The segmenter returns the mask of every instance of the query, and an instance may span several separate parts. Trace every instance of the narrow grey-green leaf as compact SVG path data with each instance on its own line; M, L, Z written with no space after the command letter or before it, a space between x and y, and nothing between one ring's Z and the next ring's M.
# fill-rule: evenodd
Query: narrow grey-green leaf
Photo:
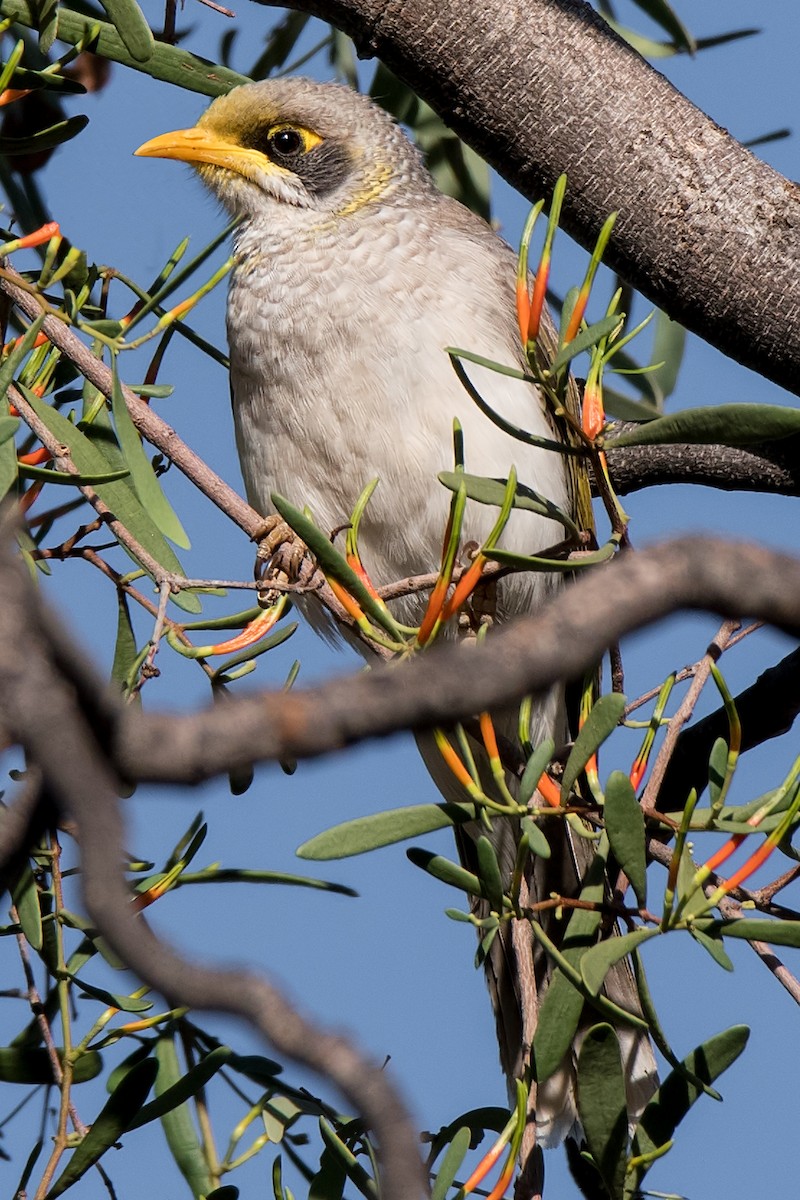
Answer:
M321 1117L319 1121L320 1132L325 1145L337 1158L349 1178L361 1194L369 1200L377 1200L378 1192L375 1182L347 1145L337 1133L327 1120Z
M231 1057L232 1051L228 1046L220 1046L213 1050L173 1084L160 1093L156 1099L143 1106L134 1121L130 1124L129 1129L134 1129L162 1116L193 1097L204 1087Z
M476 841L476 853L479 876L483 885L483 889L489 903L491 910L499 915L503 913L503 888L497 856L493 844L483 833Z
M468 498L482 504L501 508L505 502L508 484L507 479L483 477L464 473L445 471L438 474L437 479L449 490L456 493L463 484ZM529 511L556 521L570 530L575 530L575 522L555 504L523 483L518 482L515 489L512 507L520 510Z
M42 1047L26 1046L0 1046L0 1082L30 1085L50 1085L54 1083L53 1064L48 1051ZM74 1063L72 1079L74 1083L83 1083L96 1077L100 1074L103 1064L100 1054L94 1050L80 1056ZM56 1053L63 1063L63 1049L58 1047Z
M640 906L646 906L646 870L645 825L643 814L629 776L620 771L612 771L605 786L604 822L614 856L630 882Z
M125 687L137 657L138 652L126 595L121 589L117 594L118 608L117 633L116 638L114 656L111 672L111 681L121 689Z
M296 852L299 857L319 861L325 861L353 856L446 827L464 823L475 818L474 806L466 804L421 804L381 812L344 822L317 835L300 846Z
M521 804L527 805L531 799L542 775L553 757L555 746L553 739L548 738L536 748L526 764L519 786L519 800Z
M96 491L113 513L152 557L168 572L180 576L186 575L176 555L124 479L113 483L100 485ZM91 474L102 474L107 468L107 460L100 451L81 430L28 389L19 385L37 415L60 442L67 446L72 460L80 472ZM172 596L172 600L186 611L199 614L201 606L197 596L185 591ZM123 546L137 563L134 555Z
M183 549L190 549L190 542L177 515L165 495L130 415L122 390L115 363L112 384L112 410L119 444L130 472L133 485L142 505L161 532Z
M74 1151L66 1167L47 1194L46 1200L52 1200L61 1195L88 1171L119 1139L128 1128L145 1101L157 1074L157 1063L149 1057L131 1069L122 1080L92 1124L88 1132Z
M406 851L408 859L414 864L441 881L473 895L480 896L484 895L481 883L477 876L447 859L428 851L415 847Z
M137 62L145 63L152 57L155 47L155 39L144 15L135 0L99 0L105 10L128 51Z
M533 1041L533 1051L536 1079L541 1083L555 1072L572 1043L584 1006L584 998L561 970L556 969L545 992ZM579 971L582 958L594 943L601 920L600 905L603 899L605 884L605 867L608 843L607 838L602 837L594 858L587 871L580 896L582 900L598 905L597 909L574 909L561 942L562 954Z
M733 963L723 945L720 937L713 937L704 931L691 925L688 930L696 942L705 949L716 963L724 969L730 972L734 970Z
M455 1133L444 1156L431 1190L430 1200L445 1200L448 1190L453 1183L470 1146L471 1138L471 1130L467 1127L462 1125Z
M622 321L620 314L612 314L603 318L578 334L574 339L561 349L552 362L551 370L554 374L579 354L591 348L621 325Z
M4 444L13 438L20 425L20 421L17 417L5 416L0 416L0 444Z
M656 419L659 415L659 410L650 402L631 398L606 384L603 389L604 402L607 415L621 421L648 422ZM635 387L635 376L631 379Z
M6 156L25 154L35 154L52 149L73 138L85 128L90 118L83 115L77 115L56 123L29 136L21 137L0 136L0 154Z
M587 1033L580 1050L577 1072L577 1089L578 1111L590 1152L611 1200L622 1200L628 1140L628 1121L625 1086L617 1036L611 1024L603 1023L592 1027Z
M25 938L34 950L41 951L43 944L43 931L39 895L32 869L27 860L11 880L11 895L18 914L20 926Z
M196 1198L205 1196L212 1187L212 1182L202 1145L192 1120L189 1107L185 1102L164 1113L160 1118L165 1137L175 1162ZM166 1034L158 1038L155 1051L158 1067L155 1089L157 1098L179 1084L183 1073L178 1058L173 1036Z
M728 745L724 738L716 738L709 759L709 797L712 808L717 804L727 772L728 752Z
M518 554L498 547L493 547L485 551L485 557L491 561L530 571L540 571L550 573L574 573L600 563L607 561L615 555L618 549L618 541L608 541L596 551L582 553L580 558L566 559L557 559L540 556Z
M644 1110L633 1139L633 1152L634 1156L651 1155L672 1140L675 1130L691 1107L703 1092L680 1072L672 1071L663 1082ZM733 1026L702 1044L683 1060L686 1071L711 1085L736 1060L745 1048L750 1032L746 1026ZM651 1164L647 1162L636 1168L634 1184L639 1187Z
M580 960L580 968L584 982L589 990L596 995L600 993L605 977L611 967L629 954L643 942L660 934L659 929L642 927L622 935L609 937L588 949Z
M561 787L562 801L566 803L573 786L592 756L618 725L623 716L626 702L625 696L619 693L611 693L599 698L592 709L577 737L564 769Z
M88 983L71 972L67 972L77 987L87 995L96 999L108 1007L113 1007L125 1012L141 1013L152 1009L153 1001L146 998L138 998L123 994L115 994L106 989Z
M213 97L229 91L232 87L251 82L248 78L234 71L164 42L157 42L153 53L146 66L147 76L175 84L179 87ZM93 51L106 58L140 70L142 66L130 53L113 25L73 10L63 3L58 10L58 34L60 39L73 45L91 37ZM35 29L39 27L39 6L32 0L3 0L3 15L13 21Z
M52 469L19 463L19 473L23 478L45 482L59 486L94 486L117 481L129 477L131 472L126 468L115 472L108 472L98 475L75 474L62 472Z
M659 365L650 374L651 381L661 394L662 399L669 397L674 390L682 361L686 342L686 329L677 322L670 320L662 310L656 314L655 331L651 362Z
M391 615L385 607L378 603L355 572L326 536L298 509L278 493L271 493L271 499L277 511L305 543L316 558L322 570L345 588L361 607L367 616L394 638L401 639L402 635Z
M719 406L690 409L662 417L607 440L606 445L609 449L625 446L663 444L706 444L741 445L785 438L800 433L800 409L766 404L724 404Z
M530 817L523 817L521 821L521 828L530 852L542 858L547 859L551 857L551 848L543 829Z
M702 920L695 922L695 927L712 936L720 934L741 939L761 941L778 945L800 948L800 921L765 918L744 918L726 921L713 920L706 923Z

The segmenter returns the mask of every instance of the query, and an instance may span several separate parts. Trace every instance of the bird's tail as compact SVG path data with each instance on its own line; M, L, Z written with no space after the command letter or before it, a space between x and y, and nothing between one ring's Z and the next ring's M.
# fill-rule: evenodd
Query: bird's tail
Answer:
M548 937L560 946L568 923L569 909L535 909L552 897L575 898L594 859L596 842L576 835L563 819L553 817L543 825L550 845L550 858L528 855L520 886L519 908L533 915L502 921L484 961L487 983L495 1015L501 1064L514 1096L516 1079L532 1081L531 1051L541 1004L554 973L553 965L532 932L531 919L538 920ZM573 1041L556 1070L540 1084L531 1083L530 1096L531 1119L523 1147L523 1164L536 1144L545 1148L557 1145L569 1136L581 1140L576 1091L577 1057L587 1030L599 1020L593 1010L586 1006ZM617 1029L625 1081L630 1124L635 1124L658 1083L651 1039L640 1029L621 1024ZM516 861L520 835L519 821L509 818L491 816L491 831L477 821L456 829L459 854L466 868L476 870L476 840L483 833L492 841L504 887L508 887ZM641 1016L641 1005L631 965L627 958L614 965L605 978L604 991L609 1000L636 1016ZM431 735L418 736L419 749L436 785L448 801L464 803L466 794L447 767ZM555 693L537 709L533 744L554 729L565 729L562 700ZM472 747L484 790L491 796L496 794L485 749L476 743ZM503 715L494 720L499 734L510 739L516 735L516 715ZM487 901L473 900L475 915L488 916ZM512 793L518 781L512 775L507 782ZM604 931L604 936L614 936L616 927Z

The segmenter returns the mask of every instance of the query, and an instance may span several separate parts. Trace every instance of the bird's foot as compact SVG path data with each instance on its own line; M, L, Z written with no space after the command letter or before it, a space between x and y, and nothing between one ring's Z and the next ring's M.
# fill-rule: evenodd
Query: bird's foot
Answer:
M264 524L254 538L258 543L254 573L259 589L259 604L263 607L268 607L275 602L278 596L297 583L302 583L304 561L308 553L306 545L279 515L275 514L264 520Z

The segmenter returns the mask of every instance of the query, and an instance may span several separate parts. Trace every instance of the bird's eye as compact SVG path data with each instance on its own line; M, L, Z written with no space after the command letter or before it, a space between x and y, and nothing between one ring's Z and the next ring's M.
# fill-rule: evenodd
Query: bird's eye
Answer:
M284 158L296 156L305 150L305 144L302 134L294 129L286 128L277 130L270 134L268 141L269 147L272 152Z

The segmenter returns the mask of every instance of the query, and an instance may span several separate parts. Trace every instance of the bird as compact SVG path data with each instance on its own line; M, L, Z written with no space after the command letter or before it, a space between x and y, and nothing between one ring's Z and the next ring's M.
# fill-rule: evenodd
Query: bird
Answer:
M484 220L437 189L418 151L392 117L367 97L345 86L293 77L242 85L215 99L193 127L153 137L136 154L188 162L225 209L237 219L227 312L232 401L237 446L248 500L261 514L268 514L274 492L309 510L321 530L341 529L366 483L380 480L360 523L359 544L366 570L376 585L437 571L451 497L436 477L451 466L453 421L462 427L466 470L483 477L507 478L513 462L521 480L564 512L574 514L579 501L575 467L562 454L514 440L474 404L453 369L447 347L461 347L492 362L527 370L515 307L516 254ZM485 965L496 1018L501 1064L511 1084L526 1073L540 995L550 970L521 922L510 922L495 939ZM565 439L536 386L471 361L463 364L472 385L504 420L548 441ZM577 1129L574 1052L540 1089L531 1114L529 1144L555 1145ZM533 897L576 892L590 851L573 845L564 822L548 822L549 837L563 842L550 858L528 863L526 877ZM560 574L510 573L493 586L491 620L497 624L537 609L562 586ZM564 529L555 519L515 509L502 534L502 546L518 553L536 553L563 541ZM632 1120L655 1087L655 1066L648 1038L628 1030L622 1040ZM567 739L564 696L555 691L532 709L531 742ZM468 501L462 532L463 547L482 545L498 515L488 506ZM420 740L424 759L445 799L465 798L430 738ZM491 833L502 871L510 878L520 831L512 821L493 822ZM636 1014L641 1010L627 962L614 969L614 998ZM393 615L404 624L419 624L424 600L411 594L393 604ZM301 601L310 623L326 636L335 636L329 615L310 595ZM551 320L545 316L541 342L550 357L558 346ZM473 854L475 830L458 831L463 859ZM514 734L509 715L498 714L500 731Z

